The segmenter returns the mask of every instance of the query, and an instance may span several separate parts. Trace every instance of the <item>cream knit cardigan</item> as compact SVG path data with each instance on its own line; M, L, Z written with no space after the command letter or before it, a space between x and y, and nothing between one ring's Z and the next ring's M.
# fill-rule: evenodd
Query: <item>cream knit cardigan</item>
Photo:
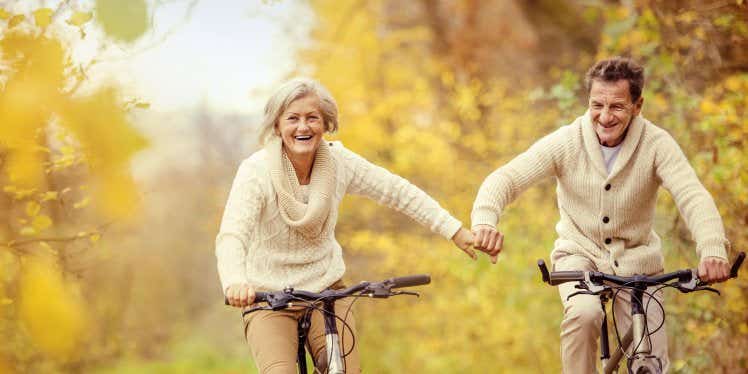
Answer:
M553 262L568 254L579 254L591 259L599 270L626 276L636 274L652 274L663 270L663 258L660 239L652 229L658 189L660 185L670 192L696 243L697 254L702 258L710 256L726 258L727 241L719 213L710 195L700 182L685 156L673 138L666 132L640 116L636 117L631 124L610 174L606 171L598 139L591 123L589 113L585 114L570 124L562 127L533 144L529 149L489 175L480 187L471 216L473 226L481 224L496 225L503 210L523 191L543 178L552 176L557 178L557 196L560 219L556 226L558 236L551 257Z
M341 278L345 271L342 250L334 235L340 201L346 193L363 195L405 214L417 222L448 239L452 237L462 225L427 194L404 179L373 164L346 148L339 142L329 142L329 150L335 165L335 182L330 211L320 235L316 237L307 237L284 222L279 211L276 191L271 180L268 152L264 149L253 154L241 163L230 192L216 242L217 267L224 292L229 285L236 283L247 283L259 290L279 290L288 286L318 293Z

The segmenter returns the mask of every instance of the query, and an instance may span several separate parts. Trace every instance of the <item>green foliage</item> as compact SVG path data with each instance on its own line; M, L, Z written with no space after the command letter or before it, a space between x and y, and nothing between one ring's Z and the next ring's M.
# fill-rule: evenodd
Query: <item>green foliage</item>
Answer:
M117 41L133 42L143 34L148 28L148 14L146 0L130 0L126 1L114 0L96 0L96 19L106 33Z

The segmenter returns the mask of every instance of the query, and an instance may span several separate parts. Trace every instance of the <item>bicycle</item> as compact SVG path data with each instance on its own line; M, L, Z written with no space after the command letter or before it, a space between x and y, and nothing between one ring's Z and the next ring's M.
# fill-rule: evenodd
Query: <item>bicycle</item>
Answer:
M379 282L370 282L364 281L354 286L340 290L327 289L317 293L294 289L290 287L280 291L268 292L255 292L254 305L264 302L268 306L255 306L243 311L242 316L261 310L271 310L275 311L302 305L308 310L298 322L298 342L297 363L300 374L307 374L305 345L311 322L311 310L318 310L323 313L325 326L325 342L327 357L327 374L345 374L344 357L350 353L355 345L355 336L353 342L348 352L343 351L336 324L336 319L341 319L335 313L334 303L337 300L349 297L360 297L387 298L392 296L405 295L419 296L418 292L393 290L394 289L430 284L430 276L423 274L392 278ZM343 317L343 325L351 331ZM347 315L353 303L351 303L346 314ZM228 305L228 300L224 299L225 304Z
M719 290L709 287L708 283L700 282L696 269L685 269L655 276L637 275L625 277L594 271L555 271L549 273L544 261L540 258L537 263L542 275L542 281L551 285L557 285L568 282L580 282L576 286L580 291L570 294L568 298L583 294L596 295L600 297L603 314L600 340L601 364L605 374L617 372L621 360L626 354L628 374L654 374L662 372L662 364L659 358L652 355L651 342L647 339L664 324L664 308L653 296L655 292L667 287L672 287L684 293L699 291L709 291L720 294ZM631 325L622 340L616 325L615 334L619 345L611 357L609 347L606 305L607 301L612 299L614 304L618 293L623 291L631 293ZM660 326L650 332L647 325L646 310L653 299L663 311L663 320ZM730 270L730 278L735 278L746 254L740 251ZM646 306L641 304L645 294L650 296ZM646 291L649 286L660 286L653 292ZM630 354L626 353L632 342L636 342Z

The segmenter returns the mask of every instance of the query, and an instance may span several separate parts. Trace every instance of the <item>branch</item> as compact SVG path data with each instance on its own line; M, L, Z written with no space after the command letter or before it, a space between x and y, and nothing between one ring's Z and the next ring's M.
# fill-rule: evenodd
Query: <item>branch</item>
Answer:
M16 241L17 240L12 240L6 243L0 243L2 246L13 250L20 254L25 253L25 251L20 251L19 247L25 246L31 244L45 242L70 242L85 239L89 239L96 235L102 235L106 228L113 224L113 221L100 226L95 230L87 232L81 232L75 235L59 237L45 237L22 240Z

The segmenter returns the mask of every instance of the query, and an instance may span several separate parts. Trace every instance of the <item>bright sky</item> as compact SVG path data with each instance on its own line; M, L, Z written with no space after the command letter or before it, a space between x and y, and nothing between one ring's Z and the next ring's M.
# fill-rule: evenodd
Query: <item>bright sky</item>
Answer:
M271 90L287 77L296 66L293 56L295 48L304 40L311 22L311 13L299 1L225 0L200 0L190 14L187 7L193 0L175 0L159 5L155 11L155 30L149 30L131 49L143 51L116 63L108 63L117 73L117 80L134 90L136 95L143 100L151 103L151 109L157 111L172 111L204 104L215 110L245 113L258 113ZM169 30L173 30L164 41L158 43Z

